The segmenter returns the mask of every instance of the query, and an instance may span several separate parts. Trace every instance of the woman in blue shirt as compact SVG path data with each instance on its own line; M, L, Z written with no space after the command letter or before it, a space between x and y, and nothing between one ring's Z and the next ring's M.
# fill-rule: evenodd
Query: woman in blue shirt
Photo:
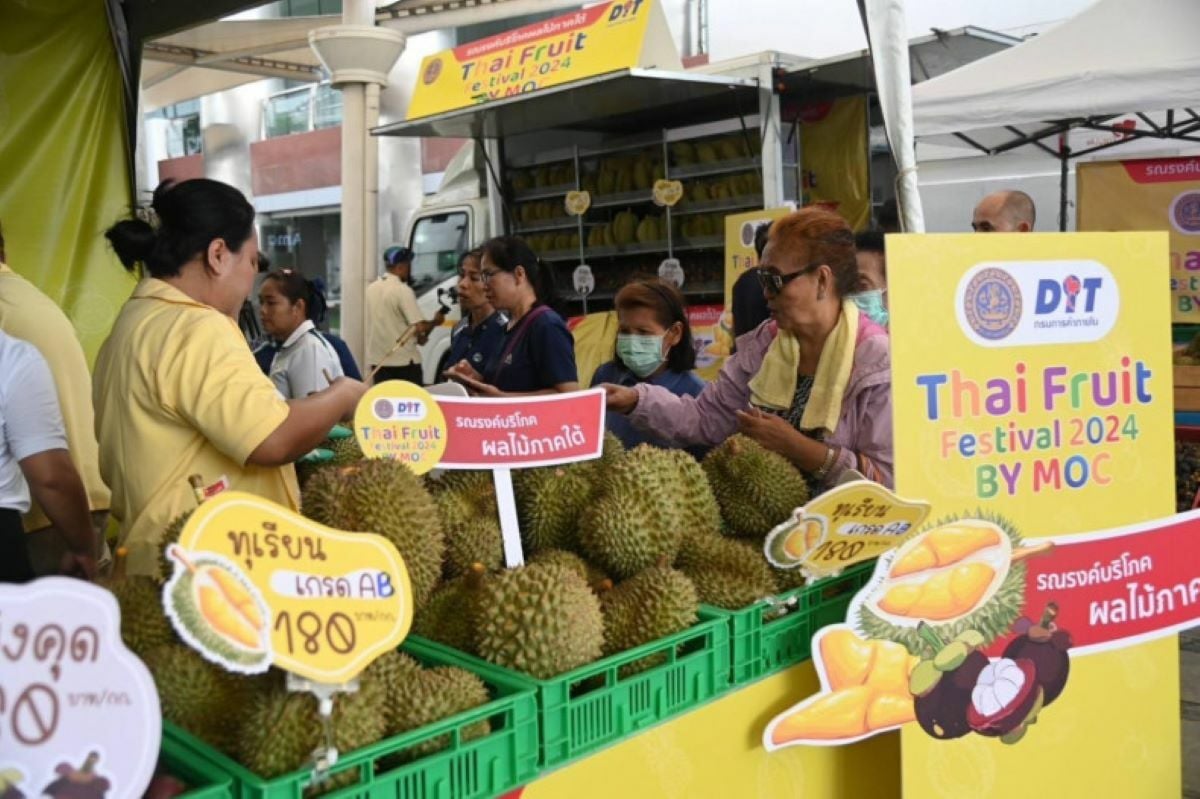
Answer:
M487 298L495 309L505 312L509 320L501 350L479 371L464 359L450 367L445 375L469 387L472 394L484 396L513 396L574 391L579 389L573 338L562 317L549 306L555 296L554 279L551 267L542 264L524 241L516 237L499 237L490 240L482 247L481 272Z
M619 324L615 358L597 369L592 380L592 386L608 383L631 387L642 381L661 386L678 395L697 396L705 385L692 371L696 357L693 339L682 294L674 284L655 278L638 280L623 287L617 294L614 301ZM669 449L669 444L637 430L623 413L607 412L606 428L618 436L627 449L644 443Z

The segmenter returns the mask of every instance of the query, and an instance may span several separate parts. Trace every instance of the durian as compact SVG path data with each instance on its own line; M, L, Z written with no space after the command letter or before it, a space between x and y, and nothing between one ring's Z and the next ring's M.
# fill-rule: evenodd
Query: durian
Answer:
M565 566L580 575L594 589L600 584L608 579L607 575L601 570L585 561L582 557L570 551L558 549L547 549L539 552L529 559L531 563L554 563Z
M446 540L444 572L448 579L466 573L476 561L489 569L499 568L503 563L503 544L499 523L496 497L491 473L482 471L458 471L445 473L441 479L429 483L437 506Z
M178 642L177 638L164 610L161 584L155 578L144 576L129 576L124 573L127 553L122 547L117 553L113 577L102 585L114 594L120 610L120 627L122 640L132 652L142 658L149 652L157 647Z
M154 678L158 691L163 717L222 751L230 752L235 749L240 712L257 689L265 686L263 678L251 678L231 673L207 661L197 652L186 645L177 643L159 646L145 653L142 658Z
M705 456L703 467L721 510L721 516L730 531L740 537L761 540L776 526L785 521L795 509L809 501L809 488L804 476L784 457L768 450L744 435L736 434Z
M1011 523L999 516L980 511L972 519L946 519L901 546L886 578L860 606L858 621L861 631L869 637L902 643L913 655L924 655L925 642L918 633L918 624L924 620L943 639L949 641L968 630L978 631L989 643L1008 632L1024 604L1026 563L1012 558L1022 539Z
M591 474L584 464L569 466L556 466L519 470L514 473L514 487L522 539L528 553L554 548L574 548L580 515L585 512L593 493Z
M677 469L674 476L676 485L674 496L681 515L680 522L686 532L693 534L718 534L721 527L721 515L720 508L704 470L696 459L684 450L665 450Z
M595 660L602 652L604 625L597 597L582 578L569 568L555 564L529 564L522 567L488 575L471 605L477 654L490 662L525 673L537 679L547 679Z
M302 489L301 502L303 515L323 525L340 530L357 530L356 522L350 515L350 509L347 499L350 479L345 469L331 467L320 470L309 479Z
M472 583L477 587L481 578L470 573L455 580L445 583L436 590L425 604L415 615L412 629L413 633L442 643L465 652L474 652L474 631L470 619L470 604L473 600Z
M365 455L362 451L356 436L350 436L327 442L329 448L334 454L333 460L329 462L329 466L343 466L356 463L365 459Z
M490 699L487 687L477 676L460 668L447 666L421 670L411 675L404 685L387 704L386 713L389 724L388 734L393 735L419 728L487 703ZM452 738L448 733L424 742L404 752L405 759L420 757L445 749ZM489 734L490 726L486 719L464 728L461 738L464 742Z
M360 531L380 534L392 542L402 556L410 578L415 609L419 610L429 597L441 576L446 545L436 505L421 480L406 465L390 460L368 460L353 467L346 501Z
M699 604L696 587L683 573L667 566L657 566L645 570L601 595L601 607L604 617L604 655L620 652L686 629L696 622Z
M674 558L684 532L678 506L679 498L675 496L677 463L667 451L644 444L628 452L603 473L599 496L579 520L579 545L588 558L617 579L627 578L665 558L669 561Z
M674 563L694 584L701 602L728 609L739 609L776 593L776 580L761 550L748 542L710 535L687 536Z
M167 553L168 548L173 544L178 542L185 526L193 511L189 510L174 518L164 531L158 542L159 579L163 581L169 579L174 572L176 562Z

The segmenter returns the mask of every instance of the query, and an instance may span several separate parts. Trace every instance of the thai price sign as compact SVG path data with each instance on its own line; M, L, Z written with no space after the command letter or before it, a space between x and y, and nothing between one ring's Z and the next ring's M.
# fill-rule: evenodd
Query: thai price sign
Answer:
M792 518L772 530L765 540L764 551L768 560L779 568L800 568L813 579L828 575L860 562L875 558L899 545L925 521L931 508L927 503L902 499L888 489L872 481L860 480L839 485L794 512Z
M51 577L26 585L0 585L0 797L94 797L98 799L141 796L154 774L161 737L161 711L154 683L146 667L122 644L118 605L110 592L82 581Z
M408 571L394 545L380 535L335 531L252 494L226 491L197 507L186 524L178 542L167 550L175 568L162 592L165 609L180 637L207 658L230 671L258 674L273 665L315 682L336 684L350 681L378 656L399 646L411 626L413 607Z
M527 93L634 66L681 69L677 51L657 0L614 0L432 54L424 58L407 116L409 120Z

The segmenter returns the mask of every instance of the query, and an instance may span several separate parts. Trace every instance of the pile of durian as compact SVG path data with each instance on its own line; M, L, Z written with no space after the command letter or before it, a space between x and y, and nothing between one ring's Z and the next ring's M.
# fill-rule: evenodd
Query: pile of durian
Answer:
M689 628L696 622L700 603L736 609L799 584L796 573L775 571L764 558L761 544L768 531L808 499L807 483L789 462L742 436L734 436L699 463L686 453L641 446L626 452L610 433L600 460L513 472L526 566L506 569L491 472L449 472L422 479L398 462L363 459L353 439L330 442L336 458L302 474L302 513L335 529L375 532L389 539L403 555L411 581L416 615L412 632L540 680ZM148 665L158 685L164 717L236 759L261 777L270 778L308 766L324 735L312 695L287 693L280 671L250 678L221 671L179 640L163 612L159 579L121 576L108 583L122 609L122 638ZM477 676L456 667L429 667L395 651L376 661L360 678L359 691L336 697L332 726L337 747L345 753L489 702L489 688ZM410 760L447 746L449 735L399 755ZM184 517L163 532L161 552L179 537ZM656 665L653 656L624 667L625 674ZM487 735L487 721L469 727L463 737Z

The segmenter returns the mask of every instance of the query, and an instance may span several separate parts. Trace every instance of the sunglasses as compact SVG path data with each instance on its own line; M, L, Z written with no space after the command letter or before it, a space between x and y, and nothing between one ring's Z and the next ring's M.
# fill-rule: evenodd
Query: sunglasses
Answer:
M772 298L778 296L789 282L813 271L820 267L825 262L815 262L796 272L786 275L781 274L776 267L765 265L757 267L755 271L760 285L765 294Z

